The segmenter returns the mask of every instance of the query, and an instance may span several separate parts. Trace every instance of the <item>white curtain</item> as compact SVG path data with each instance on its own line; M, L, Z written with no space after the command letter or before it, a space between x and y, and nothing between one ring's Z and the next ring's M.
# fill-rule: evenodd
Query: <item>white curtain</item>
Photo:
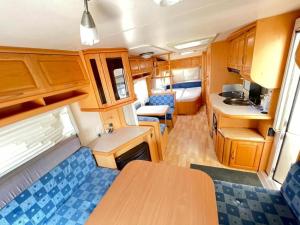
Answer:
M148 97L148 92L146 79L142 79L134 81L134 90L138 100L140 103L144 104L147 100L149 96Z
M59 142L76 133L76 129L74 124L72 121L68 107L63 107L28 119L0 128L0 177L40 154Z

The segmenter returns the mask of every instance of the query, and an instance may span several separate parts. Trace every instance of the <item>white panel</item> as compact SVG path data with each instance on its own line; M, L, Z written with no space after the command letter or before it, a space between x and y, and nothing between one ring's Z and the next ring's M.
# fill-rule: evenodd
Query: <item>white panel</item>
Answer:
M298 135L294 135L289 133L286 133L286 135L283 144L281 153L279 159L274 176L275 180L281 183L283 183L284 180L291 166L297 159L297 157L299 153L300 139Z
M59 109L36 116L7 126L0 129L0 177L21 165L45 151L59 142L76 133L69 116L67 107Z
M75 120L78 127L78 133L80 140L83 145L87 145L96 138L97 138L99 133L103 133L104 131L102 122L101 122L99 113L95 112L82 112L78 103L73 103L70 107L72 111Z
M289 122L287 130L288 132L299 136L299 140L300 138L300 89L299 91L300 85L300 81L298 87L298 92L296 98L295 98L293 107L292 112L289 119ZM299 148L300 150L300 147Z

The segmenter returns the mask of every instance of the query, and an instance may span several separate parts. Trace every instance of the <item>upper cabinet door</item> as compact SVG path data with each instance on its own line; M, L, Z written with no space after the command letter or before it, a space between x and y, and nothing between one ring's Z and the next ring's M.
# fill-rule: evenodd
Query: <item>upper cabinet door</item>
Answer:
M246 33L245 38L244 58L244 59L242 71L242 75L246 77L250 78L250 75L252 63L253 54L255 41L255 28L253 28Z
M84 85L88 84L88 79L79 56L67 55L36 55L34 57L43 74L46 79L50 89L57 90L69 88L76 86Z
M30 59L30 55L5 53L0 53L0 102L8 101L13 99L17 99L25 97L32 96L39 94L45 91L43 87L43 82L39 73L37 69Z
M103 71L100 60L100 58L99 54L87 54L85 57L86 64L87 66L88 72L90 75L90 80L94 90L97 101L97 103L100 108L109 106L111 103L111 98L109 94L109 91L107 87L107 81L110 77L107 77Z
M128 58L128 54L125 52L117 52L113 53L100 53L101 62L103 66L104 73L106 73L109 78L108 83L108 88L110 92L110 96L113 96L112 102L119 103L127 101L133 98L133 88Z
M244 53L245 41L245 36L243 35L239 37L237 43L238 47L237 58L237 69L241 71L243 66Z
M140 64L138 59L130 59L129 62L130 62L130 66L132 75L135 75L140 73L140 69L139 64Z

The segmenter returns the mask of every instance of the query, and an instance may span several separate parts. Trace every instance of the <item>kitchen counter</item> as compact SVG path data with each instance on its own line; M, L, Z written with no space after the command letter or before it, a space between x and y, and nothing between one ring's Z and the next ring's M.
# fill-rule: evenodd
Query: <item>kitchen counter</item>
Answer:
M140 136L142 136L150 132L151 127L141 126L127 126L129 127L125 127L115 130L113 133L109 134L105 134L92 142L88 145L94 152L105 153L111 153L115 150L134 139Z
M126 127L120 128L116 130L110 134L106 134L96 139L88 145L92 150L98 166L110 168L117 168L117 164L115 158L118 157L143 142L147 142L148 143L151 159L154 163L159 161L155 137L153 134L153 128L145 126L128 126Z
M253 119L258 119L267 120L273 118L268 114L263 114L257 109L253 106L246 106L228 105L223 102L224 98L215 93L211 94L210 95L210 101L214 110L216 110L224 115L228 117L234 118Z

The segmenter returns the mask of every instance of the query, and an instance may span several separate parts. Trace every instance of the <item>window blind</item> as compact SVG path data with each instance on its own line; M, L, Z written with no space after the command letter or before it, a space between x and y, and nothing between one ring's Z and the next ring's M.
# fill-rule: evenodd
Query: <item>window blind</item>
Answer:
M141 80L136 80L134 83L134 90L138 100L140 103L144 104L147 100L149 96L148 97L148 92L146 79L139 79Z
M1 177L19 166L40 154L61 141L76 133L74 124L71 118L70 112L68 107L63 107L19 122L0 128L0 177Z

